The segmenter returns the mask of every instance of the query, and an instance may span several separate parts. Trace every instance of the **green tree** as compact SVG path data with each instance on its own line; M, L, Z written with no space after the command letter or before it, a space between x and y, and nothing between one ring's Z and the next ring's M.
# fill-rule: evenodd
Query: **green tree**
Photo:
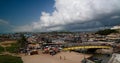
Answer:
M108 35L112 33L118 33L118 31L116 30L107 29L103 30L100 30L95 33L97 34L104 35Z
M20 35L21 39L18 40L18 42L19 46L23 48L24 47L26 46L27 42L27 41L24 35L22 34Z

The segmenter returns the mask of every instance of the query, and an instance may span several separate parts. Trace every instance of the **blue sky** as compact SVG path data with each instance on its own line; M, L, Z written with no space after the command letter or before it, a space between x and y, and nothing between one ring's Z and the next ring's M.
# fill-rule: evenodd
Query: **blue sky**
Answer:
M39 18L42 10L43 11L51 12L53 8L54 0L0 0L0 11L1 9L0 14L0 18L6 20L12 24L17 25L21 25L22 24L23 25L30 22L35 20L35 21L39 20Z
M41 18L40 17L42 11L51 12L53 11L54 0L0 0L0 19L4 20L8 22L12 25L16 26L21 25L29 24L33 21L37 21ZM0 28L1 30L1 32L8 31L10 31L6 29L9 27L5 26L2 25Z
M90 31L99 30L105 28L105 26L107 27L111 27L120 24L120 0L99 0L62 0L0 0L0 32L33 32L56 31L64 30L71 31Z

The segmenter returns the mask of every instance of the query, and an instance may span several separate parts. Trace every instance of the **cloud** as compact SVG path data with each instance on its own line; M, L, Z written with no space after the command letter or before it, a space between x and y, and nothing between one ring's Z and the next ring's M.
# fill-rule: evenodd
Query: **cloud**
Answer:
M120 16L112 16L111 19L115 19L120 18Z
M12 25L7 21L3 19L0 19L0 33L11 32L11 28L12 30L15 26Z
M82 25L82 23L87 22L89 22L92 28L92 24L93 25L96 23L90 23L90 22L101 19L107 16L117 13L119 13L120 9L120 0L68 0L70 1L66 0L55 0L54 11L52 13L48 13L43 11L41 16L40 17L40 21L36 22L34 22L30 25L17 27L18 28L14 29L14 30L18 31L16 30L21 31L48 31L59 30L63 30L67 28L67 26L74 24L76 25L77 23L77 27L72 26L74 27L72 28L79 28L84 27L82 28L87 27L89 26L86 24ZM97 27L98 26L102 24L96 24ZM71 28L68 29L71 30Z
M13 28L12 32L26 32L31 31L32 32L33 31L33 27L30 25L26 25L22 26L14 27Z
M1 19L0 20L0 25L5 25L9 24L8 21Z

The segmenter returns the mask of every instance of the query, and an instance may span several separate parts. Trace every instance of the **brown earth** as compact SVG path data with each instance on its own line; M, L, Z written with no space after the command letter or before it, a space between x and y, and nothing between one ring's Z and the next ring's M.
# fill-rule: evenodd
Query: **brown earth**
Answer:
M16 43L18 41L3 41L5 42L0 42L0 46L4 47L8 47L11 46L12 43Z
M24 63L81 63L81 61L84 57L84 55L80 53L72 52L61 52L57 54L53 56L52 56L48 54L44 54L40 53L39 55L31 55L29 56L30 55L24 56L22 56L22 59ZM92 56L90 55L85 55L86 58Z

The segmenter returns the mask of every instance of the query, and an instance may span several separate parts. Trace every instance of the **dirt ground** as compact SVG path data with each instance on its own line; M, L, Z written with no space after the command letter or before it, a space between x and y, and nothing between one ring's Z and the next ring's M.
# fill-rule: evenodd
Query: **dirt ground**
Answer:
M39 55L32 55L22 56L22 59L24 63L81 63L81 61L84 57L84 55L80 53L72 52L61 52L57 54L53 56L52 56L48 54L44 54L40 53ZM92 56L90 55L85 55L86 58Z
M8 47L11 46L12 43L16 43L18 41L3 41L5 42L0 42L0 46L4 47Z

